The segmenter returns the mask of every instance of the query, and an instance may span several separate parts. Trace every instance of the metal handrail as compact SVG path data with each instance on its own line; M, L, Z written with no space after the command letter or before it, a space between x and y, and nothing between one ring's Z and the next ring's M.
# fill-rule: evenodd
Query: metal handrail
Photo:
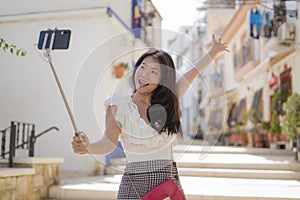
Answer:
M44 131L40 133L36 136L34 136L34 142L37 140L35 139L46 133L52 130L52 129L56 129L54 130L58 131L60 130L56 127L53 127L49 128ZM27 141L23 142L23 143L16 146L15 148L17 149L24 146L24 145L29 143L29 141ZM11 153L8 151L9 152L5 152L4 155Z
M54 130L59 131L59 128L58 128L54 126L51 127L43 131L37 135L36 134L35 139L48 132L52 130L52 129L56 129Z
M29 150L29 156L32 157L34 156L34 145L36 141L36 137L37 138L52 130L60 131L57 127L53 126L43 131L36 135L35 134L35 125L30 123L20 122L16 121L12 121L11 126L4 129L5 130L0 130L0 134L1 132L2 134L1 155L4 160L5 156L5 155L9 154L9 167L12 167L13 163L13 158L15 155L15 150L21 148L23 149L26 148ZM9 151L5 152L6 137L6 133L10 128L10 140ZM21 143L18 142L21 141Z

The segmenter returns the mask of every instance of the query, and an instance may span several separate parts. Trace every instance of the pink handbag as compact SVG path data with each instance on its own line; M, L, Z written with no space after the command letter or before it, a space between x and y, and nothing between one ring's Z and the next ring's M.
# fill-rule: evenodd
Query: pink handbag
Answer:
M163 182L158 185L142 197L141 198L135 187L133 183L129 174L128 173L128 177L132 185L135 192L139 198L139 199L144 200L183 200L185 199L183 195L176 184L171 177L172 177L173 173L172 166L172 158L170 161L171 170L170 171L170 178ZM171 145L171 155L172 153L172 149L173 145Z
M184 200L184 198L181 192L178 188L176 183L170 178L169 179L160 184L150 191L144 196L140 199L145 200Z

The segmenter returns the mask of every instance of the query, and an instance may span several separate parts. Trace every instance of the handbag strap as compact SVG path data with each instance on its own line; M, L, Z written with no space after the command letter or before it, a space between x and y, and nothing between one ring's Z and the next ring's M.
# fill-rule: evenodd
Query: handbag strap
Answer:
M130 176L128 172L127 171L127 175L132 186L135 192L139 199L141 199L141 197L138 192ZM127 159L126 158L126 160L127 160Z
M173 176L173 169L172 165L173 161L173 143L171 143L171 148L170 146L171 151L170 168L170 177L168 178L172 178ZM139 199L141 199L141 197L138 192L134 184L134 183L131 178L128 172L126 173L131 184L135 192ZM126 166L128 163L128 161L125 155L126 161Z
M171 143L171 148L170 146L171 152L170 156L171 154L170 165L170 178L174 177L173 176L173 166L172 168L173 160L173 143Z

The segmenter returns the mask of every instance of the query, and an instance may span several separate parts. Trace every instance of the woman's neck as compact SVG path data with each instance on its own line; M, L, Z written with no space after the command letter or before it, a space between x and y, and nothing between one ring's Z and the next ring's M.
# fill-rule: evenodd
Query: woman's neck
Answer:
M137 92L135 92L132 96L134 101L136 102L134 103L140 103L148 105L152 104L151 103L151 95L149 94L141 94Z

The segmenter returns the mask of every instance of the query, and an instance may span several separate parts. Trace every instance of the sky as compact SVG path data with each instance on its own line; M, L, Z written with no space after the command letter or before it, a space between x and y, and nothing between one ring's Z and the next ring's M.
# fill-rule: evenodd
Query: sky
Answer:
M197 16L197 12L196 8L201 5L202 0L152 0L152 2L162 17L163 19L162 24L162 28L174 31L178 30L180 26L185 25L192 25L195 20L196 20Z

